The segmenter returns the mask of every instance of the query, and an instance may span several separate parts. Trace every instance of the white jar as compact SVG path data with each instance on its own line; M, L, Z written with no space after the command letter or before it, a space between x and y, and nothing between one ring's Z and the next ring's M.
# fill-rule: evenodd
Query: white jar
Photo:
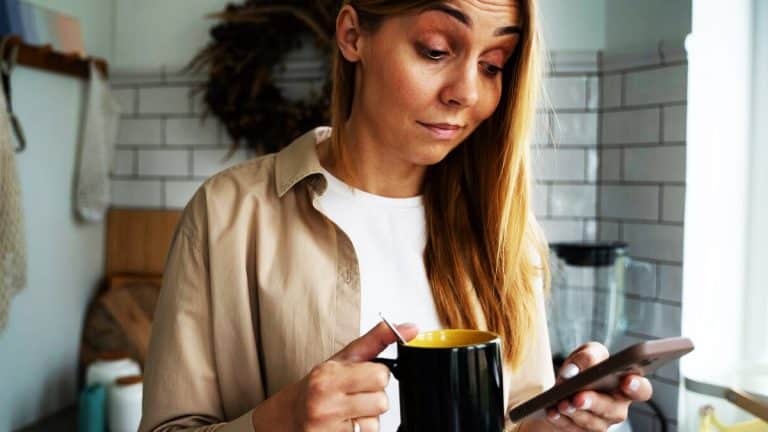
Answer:
M108 388L107 401L107 407L108 425L110 432L135 432L138 430L141 418L142 395L143 391L142 377L138 375L119 377L112 386Z
M111 386L118 377L141 374L139 363L125 355L115 354L106 354L95 361L88 366L86 372L86 387L95 384L101 384L107 387Z

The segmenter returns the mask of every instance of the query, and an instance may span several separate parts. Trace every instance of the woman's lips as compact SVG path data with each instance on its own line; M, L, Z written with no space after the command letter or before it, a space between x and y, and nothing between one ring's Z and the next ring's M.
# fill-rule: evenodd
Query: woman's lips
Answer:
M434 138L443 140L447 140L455 138L461 131L462 127L457 125L445 124L444 123L436 124L417 122L427 130Z

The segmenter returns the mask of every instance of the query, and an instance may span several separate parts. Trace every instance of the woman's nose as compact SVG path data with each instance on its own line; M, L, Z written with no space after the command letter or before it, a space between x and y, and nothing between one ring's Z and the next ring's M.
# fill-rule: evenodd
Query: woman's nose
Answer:
M477 101L479 97L478 86L479 73L477 64L472 65L464 65L457 67L455 72L442 91L441 98L444 104L456 107L466 107L474 105Z

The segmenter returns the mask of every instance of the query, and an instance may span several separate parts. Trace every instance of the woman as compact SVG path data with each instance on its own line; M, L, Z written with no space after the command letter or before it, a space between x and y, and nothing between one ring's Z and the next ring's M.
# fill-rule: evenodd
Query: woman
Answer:
M350 0L337 16L332 127L311 131L280 152L231 168L206 181L188 204L175 235L158 304L146 372L142 431L182 430L263 431L394 431L398 423L396 386L384 366L369 362L395 340L390 331L377 323L380 309L396 320L416 320L421 327L488 328L503 337L505 399L510 408L554 384L543 301L546 249L530 211L527 136L534 116L539 82L539 47L533 0L447 1ZM601 431L625 418L630 401L649 399L652 387L646 379L630 375L613 395L583 392L548 413L548 417L508 426L524 431ZM570 355L560 375L566 378L608 356L604 347L591 342ZM414 324L398 327L408 340L419 332Z

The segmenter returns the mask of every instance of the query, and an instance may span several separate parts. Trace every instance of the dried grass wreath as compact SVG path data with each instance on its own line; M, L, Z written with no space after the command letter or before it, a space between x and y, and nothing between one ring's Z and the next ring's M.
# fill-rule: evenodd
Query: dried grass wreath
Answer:
M341 0L249 0L242 4L228 4L225 10L208 16L222 21L210 30L213 41L198 54L186 68L192 73L208 73L208 79L194 90L204 94L206 116L212 114L222 122L233 143L232 151L244 145L260 153L277 151L298 136L316 126L329 123L331 86L329 73L336 13L341 6ZM313 92L305 98L296 102L286 99L274 81L274 72L280 68L287 53L300 47L307 38L312 39L325 60L325 81L320 92Z

